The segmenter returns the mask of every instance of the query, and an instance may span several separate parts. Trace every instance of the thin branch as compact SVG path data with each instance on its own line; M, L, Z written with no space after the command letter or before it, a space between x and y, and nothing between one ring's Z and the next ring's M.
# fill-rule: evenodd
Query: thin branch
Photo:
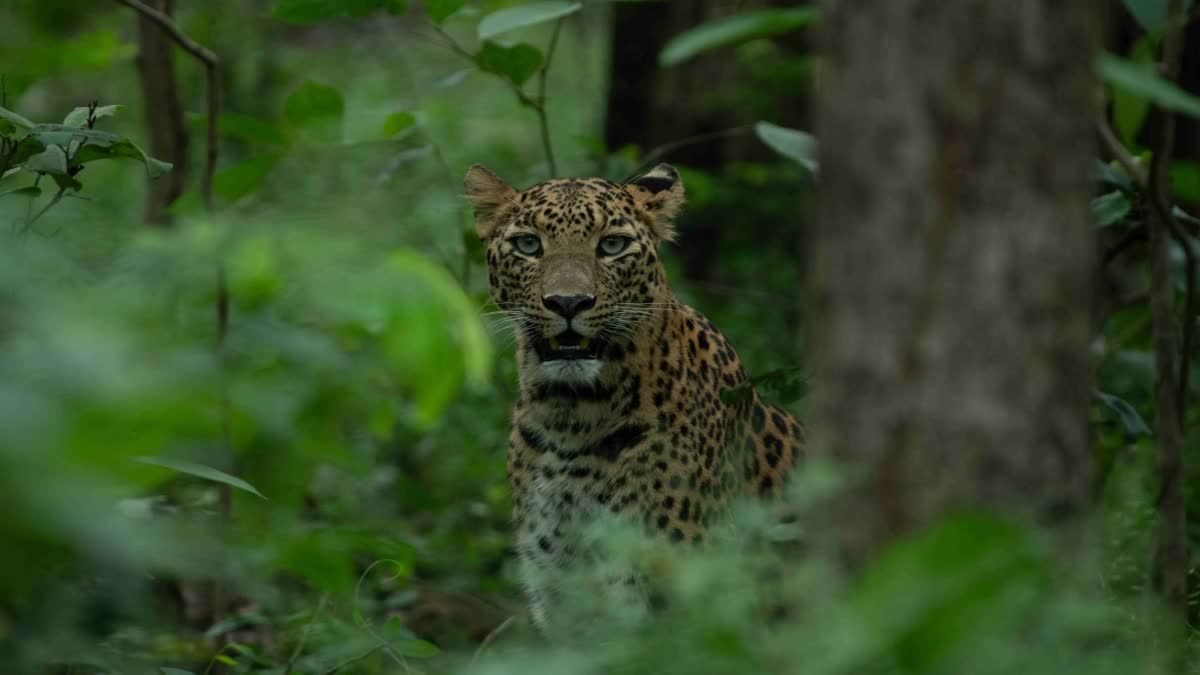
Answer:
M303 629L299 640L288 660L283 670L283 675L289 675L299 657L302 653L310 631L312 627L322 612L329 598L329 593L323 593L320 598L317 606L309 620L305 625Z
M736 127L710 132L706 132L667 143L656 147L646 154L641 164L632 176L636 177L668 155L682 148L704 143L719 139L741 135L754 130L754 125L743 125Z
M66 187L61 187L47 204L34 215L25 222L25 229L27 230L33 226L42 216L63 199L67 189ZM30 203L32 204L32 199Z
M1111 156L1119 162L1134 181L1137 186L1143 190L1147 188L1148 180L1145 170L1141 165L1128 151L1116 136L1111 127L1103 110L1098 112L1096 124L1098 133L1105 148Z
M1153 127L1154 151L1149 173L1148 192L1152 209L1148 221L1151 246L1151 307L1155 354L1155 432L1158 443L1159 497L1156 504L1158 513L1158 540L1155 555L1157 584L1169 606L1186 619L1188 611L1187 584L1188 563L1186 514L1180 478L1182 474L1182 430L1183 398L1189 353L1179 350L1169 254L1169 242L1181 234L1170 203L1170 167L1175 139L1176 119L1170 110L1157 108ZM1183 0L1168 0L1168 27L1163 38L1162 76L1170 82L1178 81L1183 45L1183 32L1176 22L1183 14ZM1189 269L1188 312L1193 311L1195 260L1185 237L1182 241ZM1190 313L1184 327L1186 343L1190 342ZM1176 371L1176 358L1181 369Z
M551 178L557 177L558 173L556 160L553 151L546 108L546 98L548 74L563 26L565 18L560 18L556 22L543 65L538 74L539 79L538 86L538 105L536 109L538 114L543 146L547 159Z
M207 153L204 173L202 178L201 193L206 210L210 213L214 212L213 192L213 182L217 165L218 123L220 105L219 76L220 61L215 53L196 42L180 30L169 15L147 5L140 0L115 0L157 23L172 39L179 46L203 64L206 70L207 110Z

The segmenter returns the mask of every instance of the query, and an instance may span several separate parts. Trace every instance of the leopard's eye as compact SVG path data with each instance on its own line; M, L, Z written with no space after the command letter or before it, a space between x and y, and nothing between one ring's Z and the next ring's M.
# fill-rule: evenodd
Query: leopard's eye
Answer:
M631 239L627 237L614 235L612 236L607 236L601 239L598 246L598 253L603 256L614 256L620 254L629 246Z
M512 238L510 241L515 248L524 255L535 256L542 254L542 245L540 239L536 235L528 234L523 234Z

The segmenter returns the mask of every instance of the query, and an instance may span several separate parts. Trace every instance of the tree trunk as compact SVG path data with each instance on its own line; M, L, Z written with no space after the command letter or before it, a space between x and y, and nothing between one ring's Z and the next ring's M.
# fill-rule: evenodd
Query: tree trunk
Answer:
M1080 508L1089 486L1088 419L1091 386L1089 315L1094 242L1088 213L1090 163L1093 159L1091 49L1095 30L1093 0L959 0L894 0L866 3L824 0L827 66L817 111L821 167L818 217L807 250L813 305L809 328L815 393L810 410L814 450L857 465L867 473L847 502L843 544L850 561L861 560L890 539L956 509L988 509L1044 521L1061 519Z
M145 113L149 134L149 155L173 163L175 168L157 180L147 179L147 193L143 219L147 224L162 225L170 223L166 210L184 191L187 179L189 138L179 97L174 65L174 44L160 26L138 13L138 62ZM168 14L172 11L172 0L150 0L148 4Z

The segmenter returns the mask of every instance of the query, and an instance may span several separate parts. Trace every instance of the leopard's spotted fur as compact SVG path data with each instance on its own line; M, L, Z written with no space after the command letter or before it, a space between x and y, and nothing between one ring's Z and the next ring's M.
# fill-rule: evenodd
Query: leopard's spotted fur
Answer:
M545 580L575 557L575 537L581 524L602 510L638 519L654 532L676 541L698 543L736 494L776 494L802 446L803 432L796 420L782 409L763 404L756 393L732 404L722 402L721 391L746 383L746 375L732 347L708 320L673 297L656 250L673 236L671 220L683 201L683 184L674 168L664 165L624 187L602 179L551 180L517 192L484 167L474 166L466 178L467 195L476 210L478 233L485 244L491 294L516 328L521 392L514 411L507 466L513 494L517 549L524 565L535 618L543 623L553 584ZM599 345L596 358L565 361L546 351L547 338L575 333ZM594 298L594 305L567 319L547 298ZM614 249L611 236L628 239L617 255L606 255L600 245ZM540 250L532 252L530 237L536 237Z

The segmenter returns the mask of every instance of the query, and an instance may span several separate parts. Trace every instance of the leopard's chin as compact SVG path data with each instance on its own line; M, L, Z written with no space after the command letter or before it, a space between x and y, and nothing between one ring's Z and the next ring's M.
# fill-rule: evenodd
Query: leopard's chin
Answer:
M544 361L538 365L536 373L537 381L548 382L581 385L591 384L599 381L604 362L597 358L572 358Z

